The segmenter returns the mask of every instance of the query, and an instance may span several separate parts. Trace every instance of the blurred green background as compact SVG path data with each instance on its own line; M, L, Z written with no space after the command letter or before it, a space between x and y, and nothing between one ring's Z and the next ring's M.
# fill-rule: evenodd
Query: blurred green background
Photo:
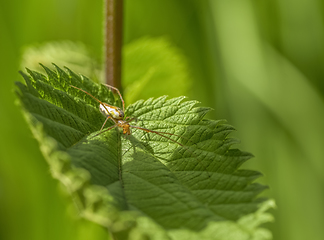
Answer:
M271 187L263 195L276 199L278 208L273 211L276 221L265 226L273 231L274 238L287 240L324 239L324 102L324 3L320 0L275 0L271 1L227 0L125 0L124 44L129 43L144 36L157 37L167 37L172 44L180 49L187 58L193 85L187 96L215 109L209 118L225 119L238 130L233 136L241 139L240 149L252 152L256 157L243 166L260 171L266 175L259 181ZM78 218L68 196L63 194L57 181L52 179L49 170L15 101L13 81L22 80L18 73L23 48L27 45L49 41L66 39L87 44L95 58L100 59L102 55L102 1L70 0L14 0L10 1L0 0L0 74L1 78L0 95L0 239L106 239L106 232L96 225Z

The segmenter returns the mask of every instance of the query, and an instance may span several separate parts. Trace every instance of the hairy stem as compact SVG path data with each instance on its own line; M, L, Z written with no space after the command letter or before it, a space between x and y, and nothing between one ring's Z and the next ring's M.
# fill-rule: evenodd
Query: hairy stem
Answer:
M105 16L104 22L105 20L104 33L104 65L105 83L113 86L121 90L121 58L122 36L122 30L123 8L123 0L104 0Z

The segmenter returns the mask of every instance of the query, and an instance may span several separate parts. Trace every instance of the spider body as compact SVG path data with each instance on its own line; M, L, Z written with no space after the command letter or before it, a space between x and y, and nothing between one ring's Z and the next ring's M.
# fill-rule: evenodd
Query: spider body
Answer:
M118 107L113 106L106 103L100 103L99 108L100 112L106 117L110 117L115 119L118 120L123 120L124 118L124 111Z

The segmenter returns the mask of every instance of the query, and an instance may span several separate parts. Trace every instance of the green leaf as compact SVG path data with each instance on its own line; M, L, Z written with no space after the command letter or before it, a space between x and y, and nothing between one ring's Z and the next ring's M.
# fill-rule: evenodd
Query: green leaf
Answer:
M54 41L35 44L28 46L24 47L20 66L25 69L25 67L36 70L40 72L45 73L44 69L39 65L40 62L54 70L54 66L48 66L54 62L58 65L63 66L68 66L73 69L77 73L81 73L87 76L91 77L92 80L98 82L99 76L102 74L101 65L97 59L94 56L93 52L84 44L80 42L76 42L65 40L61 41Z
M118 239L268 239L272 237L268 231L257 227L262 223L271 220L271 216L264 212L274 203L256 198L266 187L252 181L262 175L255 171L237 169L253 155L231 147L238 141L227 137L234 129L223 120L218 121L203 119L209 108L197 107L198 101L185 101L183 97L168 99L164 97L139 101L127 107L125 116L138 118L132 125L169 134L164 137L155 133L133 128L131 135L125 137L117 127L97 135L105 119L98 110L99 103L83 92L69 86L72 85L83 89L102 101L121 108L121 103L105 86L94 83L85 77L76 75L69 69L63 70L56 66L56 72L44 66L47 76L27 69L28 74L21 73L27 85L18 82L18 95L28 121L45 157L50 165L53 176L61 181L72 195L80 215L105 227ZM106 127L113 126L111 121Z
M156 97L166 93L171 97L176 97L180 95L188 95L189 92L193 84L190 74L190 70L187 65L187 60L183 53L167 39L162 37L158 38L154 38L144 37L125 45L123 60L123 83L126 102L131 103L141 99L146 99L152 97Z

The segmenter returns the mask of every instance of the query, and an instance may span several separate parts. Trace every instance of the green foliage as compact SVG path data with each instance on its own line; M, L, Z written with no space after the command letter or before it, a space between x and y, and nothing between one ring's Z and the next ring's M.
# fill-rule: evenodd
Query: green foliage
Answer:
M163 94L167 93L170 97L175 97L181 95L188 95L192 86L192 80L190 77L186 59L179 49L174 46L165 38L151 38L145 37L125 45L123 52L123 82L125 101L128 103L132 103L138 100L153 97L158 97ZM91 52L84 44L67 41L54 41L27 47L26 46L23 54L21 66L36 70L42 73L46 73L39 63L40 62L47 66L54 62L58 65L69 66L77 73L81 73L98 82L99 76L104 75L100 66L91 54ZM53 66L48 67L54 71Z
M118 239L142 239L146 237L152 239L271 239L270 232L259 228L259 224L271 220L271 216L265 213L266 208L273 206L273 202L255 198L266 187L252 182L261 175L256 171L238 169L242 163L250 158L251 154L230 147L238 141L227 137L234 129L223 121L216 121L203 119L209 108L196 107L197 101L184 101L183 97L173 98L168 100L164 97L136 102L126 108L126 115L138 118L137 122L132 124L153 130L171 134L164 137L152 132L148 133L134 128L131 136L125 136L116 128L97 135L105 119L98 110L98 102L70 85L82 88L102 101L116 106L121 104L105 86L96 84L85 77L77 75L69 69L63 70L56 66L56 72L44 66L47 76L27 69L29 74L21 73L27 85L18 82L19 91L17 91L27 119L55 178L59 179L71 194L81 216L105 227Z
M324 40L323 27L324 9L321 1L295 1L291 0L275 1L237 1L165 0L161 1L139 0L125 3L124 41L125 45L145 36L166 37L188 58L191 79L195 82L193 95L185 95L215 109L208 117L215 119L225 118L239 130L232 135L243 140L239 147L251 151L257 157L244 164L245 168L258 169L266 176L258 180L270 185L270 190L263 192L276 199L279 209L273 212L276 221L267 225L276 240L324 239L324 205L323 184L324 172L323 123L324 75L323 61L324 57L323 44ZM0 59L1 78L0 97L1 118L0 127L1 136L0 141L0 239L15 240L71 239L75 240L108 239L104 230L98 227L89 229L87 220L77 220L66 213L68 202L57 189L57 182L50 178L47 165L40 154L36 141L32 139L19 110L14 103L16 98L12 90L14 81L20 78L17 73L20 68L20 51L26 45L61 39L82 42L92 49L97 60L102 57L102 1L13 0L2 2L0 10L0 51L2 55ZM92 76L84 71L88 65L80 71L71 63L62 63L57 55L52 61L61 66L68 66L76 72ZM100 238L96 233L98 229L105 234ZM35 62L45 63L44 58ZM163 92L159 96L171 93Z
M42 44L38 44L30 45L25 47L21 58L21 68L28 68L33 69L45 74L44 70L39 64L40 62L45 65L54 71L54 66L50 66L54 62L58 65L64 66L68 66L73 69L77 73L81 73L91 78L92 80L97 82L100 77L102 73L100 65L93 55L92 51L88 49L85 45L79 42L66 41L56 41L46 42Z
M179 49L174 46L165 38L150 38L146 37L127 44L124 49L123 68L123 85L125 88L125 98L126 102L131 103L135 102L136 100L145 99L152 97L157 97L166 93L171 97L176 97L180 95L188 95L189 92L192 86L192 78L188 77L190 72L188 68L186 59Z

